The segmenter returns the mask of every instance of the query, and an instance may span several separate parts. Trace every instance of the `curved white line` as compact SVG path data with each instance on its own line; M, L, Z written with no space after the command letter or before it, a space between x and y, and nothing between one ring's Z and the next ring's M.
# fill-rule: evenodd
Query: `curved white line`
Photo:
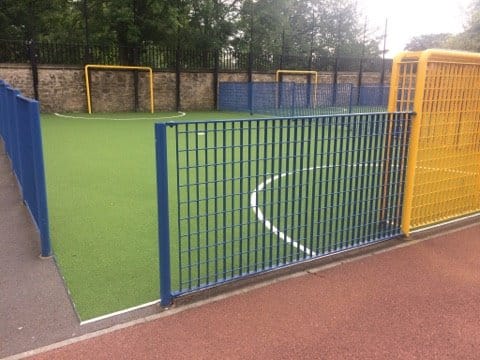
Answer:
M317 170L315 169L334 168L346 165L339 164L340 165L327 165L307 168L282 174L267 178L264 182L260 183L252 192L250 198L250 206L257 217L258 220L263 223L265 227L280 239L307 254L313 257L317 255L317 253L306 247L295 240L278 229L270 220L266 220L264 214L257 204L257 193L264 190L265 187L275 181L281 178L292 175L299 172ZM365 166L378 167L382 164L370 163L368 164L355 164L347 165L350 167Z
M159 117L152 117L154 116L147 118L116 118L94 117L89 117L75 116L65 115L57 113L54 113L54 115L60 117L64 118L79 119L86 119L101 120L122 121L127 121L148 120L160 120L167 119L178 118L186 116L186 112L178 112L178 115Z

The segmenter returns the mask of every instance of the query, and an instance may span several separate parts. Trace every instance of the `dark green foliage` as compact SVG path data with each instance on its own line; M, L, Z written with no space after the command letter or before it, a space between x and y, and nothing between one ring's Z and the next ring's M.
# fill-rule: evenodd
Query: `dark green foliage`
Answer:
M362 25L353 0L339 2L332 0L301 1L297 0L100 0L29 0L22 1L3 0L0 4L0 39L32 40L53 42L65 44L115 45L118 49L120 59L125 63L135 62L143 55L135 52L134 48L147 45L172 49L181 48L202 52L231 49L241 52L253 52L257 54L295 54L307 58L337 54L345 56L358 56L363 52L368 56L378 56L378 43L375 39L363 39ZM298 64L304 67L311 64Z

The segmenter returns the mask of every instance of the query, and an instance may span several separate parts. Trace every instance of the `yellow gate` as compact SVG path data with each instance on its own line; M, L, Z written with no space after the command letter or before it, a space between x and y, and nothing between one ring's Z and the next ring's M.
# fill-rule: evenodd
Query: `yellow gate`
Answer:
M390 112L412 110L416 112L410 137L406 184L403 206L402 231L408 235L412 230L472 214L480 211L480 54L440 50L429 50L422 52L403 52L395 58L392 73L389 107Z

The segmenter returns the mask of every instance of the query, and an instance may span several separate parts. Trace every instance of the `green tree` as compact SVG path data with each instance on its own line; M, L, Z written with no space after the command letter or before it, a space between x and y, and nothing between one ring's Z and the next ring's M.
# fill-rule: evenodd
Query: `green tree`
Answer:
M357 11L355 2L351 0L340 2L333 0L302 1L298 0L269 0L259 1L247 0L243 2L237 36L234 42L235 47L242 50L250 49L256 53L269 52L279 52L302 55L302 56L310 54L317 56L339 54L345 56L358 56L363 52L368 56L379 55L378 40L368 37L364 38L363 27L359 20L360 16Z
M451 38L446 42L446 46L454 49L465 50L469 51L480 52L480 0L475 0L471 5L469 9L469 14L467 23L464 32L461 33Z
M422 35L414 37L409 41L405 47L405 50L414 51L420 51L428 49L437 48L445 48L448 42L452 36L452 34L444 33L439 34L434 34Z
M422 35L412 38L406 46L406 50L424 50L430 48L436 48L451 49L469 51L480 52L480 0L475 0L470 6L468 10L468 19L464 31L456 35L443 33L439 34L434 34Z
M49 35L55 32L65 32L64 21L64 16L68 11L69 2L58 0L26 0L22 1L12 0L2 0L0 3L0 29L2 38L12 38L20 40L29 40L33 39L37 40L48 39Z

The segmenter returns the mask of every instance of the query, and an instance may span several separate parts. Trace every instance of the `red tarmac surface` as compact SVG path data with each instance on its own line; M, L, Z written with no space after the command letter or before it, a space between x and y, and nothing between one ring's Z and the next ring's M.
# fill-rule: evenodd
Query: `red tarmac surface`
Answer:
M83 341L71 340L69 345L36 355L36 359L290 359L480 359L480 224L477 222L463 229L416 242L327 268L306 273L199 306L179 307L118 330L104 330Z

